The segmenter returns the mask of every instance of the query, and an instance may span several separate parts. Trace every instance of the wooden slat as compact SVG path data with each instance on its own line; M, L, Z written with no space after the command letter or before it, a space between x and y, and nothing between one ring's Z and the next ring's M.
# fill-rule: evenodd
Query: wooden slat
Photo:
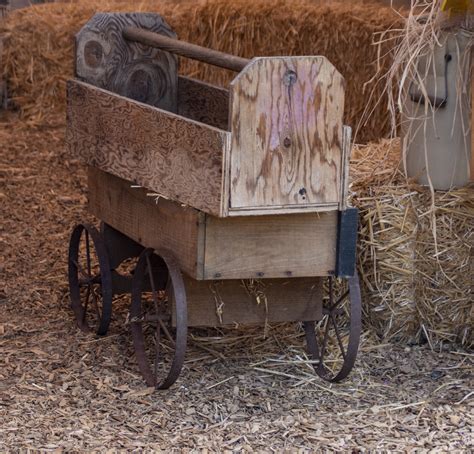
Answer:
M129 182L89 166L88 171L89 201L89 210L98 218L139 243L146 247L158 248L163 247L172 251L183 271L198 278L202 268L198 267L198 252L202 246L204 230L204 214L192 208L186 208L165 199L159 199L157 204L154 198L146 195L147 191L140 188L132 188Z
M184 117L197 121L225 130L228 128L229 100L229 93L227 89L222 88L193 79L180 76L178 78L178 114Z
M280 211L297 206L301 211L310 209L315 211L318 205L337 207L340 201L340 188L344 99L344 79L325 57L266 57L254 59L231 83L231 121L232 145L230 169L231 178L230 197L230 210L274 209L279 206Z
M343 126L343 139L342 158L341 181L341 195L339 209L342 211L346 209L348 205L349 187L349 175L350 163L351 151L352 129L348 126Z
M146 195L147 190L131 187L131 183L89 166L89 208L96 217L146 247L166 247L172 251L184 272L194 279L207 280L257 278L278 278L324 276L335 272L336 260L337 212L272 216L217 218L161 198L156 203L154 198Z
M267 279L249 282L240 280L214 281L197 281L184 276L188 306L188 326L213 326L258 324L263 325L267 322L284 322L318 320L322 317L322 297L321 279L315 278Z
M316 276L325 276L335 271L337 225L337 211L320 214L315 213L272 216L259 216L219 218L206 216L206 230L204 268L204 279L270 278Z
M68 118L67 141L72 154L83 159L87 163L127 180L133 181L168 198L217 216L221 215L226 206L222 198L223 186L223 164L229 141L227 132L179 116L120 96L78 81L68 81Z

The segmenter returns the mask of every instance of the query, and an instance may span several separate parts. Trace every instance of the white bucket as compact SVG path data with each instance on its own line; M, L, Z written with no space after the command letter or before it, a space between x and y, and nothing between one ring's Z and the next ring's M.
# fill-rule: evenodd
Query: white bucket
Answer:
M411 83L407 92L402 125L402 134L405 153L404 162L407 176L414 179L421 185L429 185L429 178L435 189L445 190L466 185L469 181L471 150L471 104L469 71L471 58L466 53L471 33L461 30L456 33L450 32L443 32L440 37L441 46L436 47L430 59L423 57L418 62L419 74L428 74L423 83L430 101L428 105L421 89L416 83Z

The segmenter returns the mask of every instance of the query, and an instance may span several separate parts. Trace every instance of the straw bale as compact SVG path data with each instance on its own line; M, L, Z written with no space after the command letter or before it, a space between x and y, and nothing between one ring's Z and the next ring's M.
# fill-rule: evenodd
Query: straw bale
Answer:
M265 0L237 0L230 2L223 0L211 0L203 2L171 3L164 1L119 2L112 0L95 0L64 4L45 4L12 13L5 29L7 36L4 76L9 82L11 95L22 111L24 119L35 125L55 117L54 112L64 112L65 96L65 81L73 75L73 36L95 11L156 11L162 14L182 39L244 57L268 55L325 55L346 78L346 122L355 128L367 104L376 109L358 135L358 140L364 142L385 136L389 131L389 119L383 101L375 107L375 102L383 94L376 89L370 100L371 85L364 89L364 85L377 71L377 47L372 45L374 33L384 31L399 21L398 16L388 7L358 2L336 2L324 3L299 0L293 2ZM187 60L182 60L181 73L225 86L234 75L230 72ZM380 61L382 68L391 64L388 57Z
M433 347L446 342L457 342L466 346L472 346L473 295L474 213L474 187L431 193L428 188L421 187L406 180L398 169L401 153L399 140L385 141L360 147L355 151L352 166L354 180L352 184L354 202L361 211L361 222L359 234L359 268L363 281L365 309L368 323L382 339L415 342L426 341Z

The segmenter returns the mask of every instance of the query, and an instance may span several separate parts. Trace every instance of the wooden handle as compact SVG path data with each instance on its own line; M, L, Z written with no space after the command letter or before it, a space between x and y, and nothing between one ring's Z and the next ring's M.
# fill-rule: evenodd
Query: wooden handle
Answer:
M234 71L239 72L250 62L250 60L210 49L175 39L167 37L163 35L134 27L126 27L123 31L123 35L125 39L158 48L182 56Z

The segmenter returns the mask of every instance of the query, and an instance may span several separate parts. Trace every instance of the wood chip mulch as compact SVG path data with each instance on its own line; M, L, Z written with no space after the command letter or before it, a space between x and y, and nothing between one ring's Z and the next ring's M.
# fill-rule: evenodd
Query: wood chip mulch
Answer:
M146 449L265 452L324 449L354 453L365 449L439 451L472 451L474 402L472 372L474 354L465 351L433 352L428 347L379 345L366 333L356 369L342 385L332 386L315 377L304 362L302 333L296 325L273 326L265 339L260 329L218 330L191 330L187 360L183 374L174 387L164 392L154 392L143 385L134 360L126 320L126 298L120 301L109 335L101 339L81 333L76 327L68 304L66 278L66 255L69 234L74 223L87 218L84 168L68 155L64 145L64 127L28 130L13 114L3 115L0 123L0 452L29 448L56 451L80 451L124 449L140 451Z

